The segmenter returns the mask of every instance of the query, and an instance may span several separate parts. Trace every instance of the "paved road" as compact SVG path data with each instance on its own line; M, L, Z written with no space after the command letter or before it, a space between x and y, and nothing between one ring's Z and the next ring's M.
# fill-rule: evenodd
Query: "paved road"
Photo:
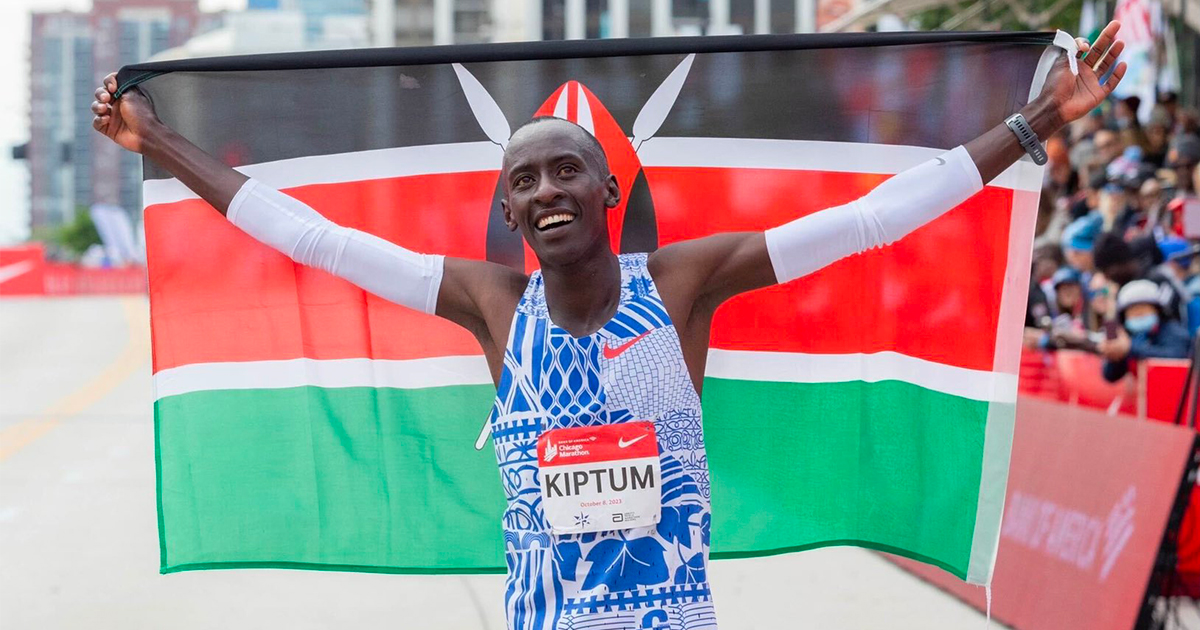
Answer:
M158 576L148 316L145 298L0 299L0 627L5 630L191 628L503 628L501 576L430 577L264 570L210 571ZM723 628L916 629L985 629L984 616L868 552L851 548L834 548L764 559L715 562L710 571Z

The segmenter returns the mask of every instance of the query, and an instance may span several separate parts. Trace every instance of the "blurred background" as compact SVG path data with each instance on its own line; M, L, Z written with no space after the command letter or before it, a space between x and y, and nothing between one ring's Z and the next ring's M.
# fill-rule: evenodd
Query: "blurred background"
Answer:
M0 27L0 66L5 72L0 121L0 628L285 627L502 627L502 578L493 576L418 577L271 571L220 571L158 576L148 310L141 218L141 161L93 132L88 106L103 75L127 64L149 60L318 49L617 37L909 30L1054 30L1092 37L1109 18L1120 18L1129 72L1119 92L1089 115L1050 139L1037 225L1020 378L1022 400L994 599L996 619L1012 628L1200 628L1200 492L1196 483L1196 342L1200 319L1200 93L1200 0L6 0ZM712 575L725 628L984 628L988 597L940 573L859 549L833 548L772 558L714 563ZM1137 563L1136 579L1113 583L1108 572L1115 561ZM1030 453L1049 443L1060 467L1046 466Z

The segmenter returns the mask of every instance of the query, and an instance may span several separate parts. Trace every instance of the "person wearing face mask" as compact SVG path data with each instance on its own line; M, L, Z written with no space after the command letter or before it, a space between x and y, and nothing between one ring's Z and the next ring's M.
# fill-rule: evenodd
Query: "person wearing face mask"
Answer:
M1188 356L1191 340L1185 327L1177 321L1164 318L1157 284L1148 280L1135 280L1123 286L1117 296L1118 319L1122 326L1117 329L1115 338L1105 340L1099 344L1098 349L1105 359L1102 369L1103 377L1112 383L1129 373L1131 362L1149 358L1184 358Z

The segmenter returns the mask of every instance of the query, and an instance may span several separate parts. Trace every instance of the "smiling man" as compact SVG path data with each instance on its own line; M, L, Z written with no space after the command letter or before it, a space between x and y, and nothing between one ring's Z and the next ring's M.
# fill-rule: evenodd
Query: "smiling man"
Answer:
M893 177L862 198L764 232L729 233L673 244L649 254L613 254L606 213L620 203L620 189L598 141L579 125L556 118L536 118L518 129L508 142L501 171L505 224L520 232L537 257L540 269L531 274L493 263L412 252L377 237L331 223L316 210L224 165L164 125L144 96L132 89L117 102L115 76L107 77L92 106L96 130L170 172L242 230L300 263L322 268L388 300L454 321L472 332L483 349L498 392L489 420L508 505L502 518L508 574L505 604L510 628L716 628L713 600L707 580L710 518L700 399L711 321L718 306L736 294L798 278L848 255L887 245L962 203L1024 154L1040 152L1038 141L1094 108L1118 83L1126 69L1119 63L1106 85L1097 83L1121 52L1113 22L1101 33L1093 51L1081 40L1083 58L1076 77L1063 56L1055 63L1039 98L977 139Z

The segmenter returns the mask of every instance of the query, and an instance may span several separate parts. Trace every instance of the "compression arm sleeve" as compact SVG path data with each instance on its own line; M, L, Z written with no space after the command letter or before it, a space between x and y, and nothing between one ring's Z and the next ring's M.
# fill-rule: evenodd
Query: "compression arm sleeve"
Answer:
M964 147L959 146L933 159L902 172L887 180L866 195L850 203L811 214L765 232L768 254L778 282L783 283L816 271L841 258L892 243L955 207L983 188L983 182L976 166Z
M333 223L302 202L250 178L233 198L226 216L236 226L257 240L283 253L298 263L319 268L344 279L371 293L393 302L430 314L434 313L444 266L444 256L418 254L376 236Z

